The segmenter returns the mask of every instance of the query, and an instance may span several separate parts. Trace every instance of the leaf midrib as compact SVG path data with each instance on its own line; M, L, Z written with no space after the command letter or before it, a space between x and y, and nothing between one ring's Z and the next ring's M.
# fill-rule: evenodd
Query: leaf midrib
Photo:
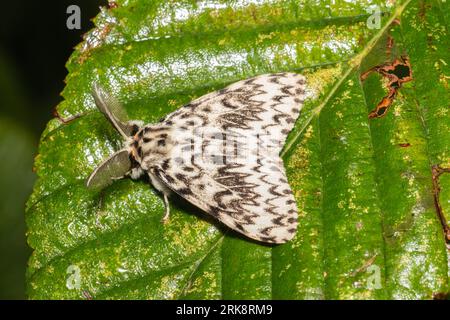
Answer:
M376 44L379 39L383 36L396 18L400 17L404 10L411 1L412 0L406 0L403 4L396 8L395 12L391 16L390 18L374 37L372 37L362 52L358 54L350 61L349 66L318 106L313 109L310 116L296 133L293 138L288 141L281 153L281 157L285 157L299 141L303 132L314 117L319 115L321 111L328 103L350 74L358 68L365 57L369 54Z

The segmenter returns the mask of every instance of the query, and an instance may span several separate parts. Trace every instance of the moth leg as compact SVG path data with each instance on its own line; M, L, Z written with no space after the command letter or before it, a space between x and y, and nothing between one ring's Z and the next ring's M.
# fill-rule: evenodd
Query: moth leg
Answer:
M168 197L168 195L164 193L163 195L164 197L165 210L166 210L165 214L161 220L164 224L168 222L170 214L170 207Z
M149 171L148 174L149 177L153 186L163 195L164 199L165 208L166 212L164 216L161 221L162 223L166 223L168 221L170 213L170 209L168 197L171 193L170 189L165 185L161 181L160 179L156 177L153 173Z
M98 203L96 212L96 216L95 223L98 228L101 228L102 226L101 221L100 223L100 218L105 214L103 210L104 192L104 190L101 190L99 194Z

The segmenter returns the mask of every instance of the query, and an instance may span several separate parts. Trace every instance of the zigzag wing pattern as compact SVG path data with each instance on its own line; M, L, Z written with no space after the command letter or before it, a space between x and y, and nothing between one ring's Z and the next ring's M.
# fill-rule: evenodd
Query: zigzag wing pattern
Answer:
M159 164L151 166L150 171L171 189L195 205L212 215L231 228L253 239L271 243L282 243L291 239L295 234L297 223L297 209L294 197L289 186L279 153L300 112L305 96L305 77L292 73L279 73L259 76L235 83L222 90L203 96L171 114L162 120L163 124L171 128L170 137L174 145L169 157Z

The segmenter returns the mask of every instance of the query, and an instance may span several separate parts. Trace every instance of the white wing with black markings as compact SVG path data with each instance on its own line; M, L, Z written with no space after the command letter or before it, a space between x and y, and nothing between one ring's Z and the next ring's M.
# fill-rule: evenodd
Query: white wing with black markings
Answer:
M147 163L148 169L166 185L184 198L213 216L231 228L253 239L271 243L282 243L288 241L295 235L297 224L297 206L286 176L282 160L279 155L288 134L292 129L302 107L305 96L305 77L294 73L279 73L263 75L235 83L222 90L204 96L179 109L166 117L161 123L166 128L170 128L170 136L173 146L168 156L159 164Z

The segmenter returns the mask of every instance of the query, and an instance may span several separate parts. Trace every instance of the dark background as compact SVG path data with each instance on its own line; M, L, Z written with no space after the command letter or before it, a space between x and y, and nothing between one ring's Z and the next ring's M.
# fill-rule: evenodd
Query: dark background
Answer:
M24 214L25 202L31 191L35 178L32 168L33 159L36 154L39 137L46 124L52 117L52 111L62 99L60 93L64 87L64 79L67 74L65 64L72 52L75 45L82 41L82 35L93 27L92 19L99 11L99 6L108 4L106 0L84 0L34 1L17 0L2 3L2 17L0 21L0 299L26 299L25 286L25 273L27 261L31 252L26 244ZM77 4L81 10L81 30L68 30L65 22L69 16L66 12L68 5Z

